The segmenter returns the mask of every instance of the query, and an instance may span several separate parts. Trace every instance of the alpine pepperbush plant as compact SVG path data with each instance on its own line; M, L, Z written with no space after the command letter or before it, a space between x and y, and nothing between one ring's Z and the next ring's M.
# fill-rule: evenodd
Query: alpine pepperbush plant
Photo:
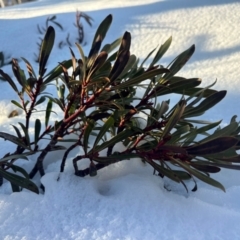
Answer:
M112 15L108 15L99 26L93 40L90 52L86 56L80 44L76 42L79 60L70 47L71 59L59 63L54 69L47 73L46 64L49 58L55 40L55 31L52 25L48 27L41 45L38 76L34 71L32 66L25 58L21 58L26 64L28 75L27 77L14 58L12 62L12 69L17 82L21 87L17 87L14 80L1 69L0 74L9 84L19 97L19 101L11 101L25 113L25 121L13 126L15 135L0 131L0 137L16 145L16 151L8 153L0 159L0 169L1 183L3 178L10 181L13 191L20 191L23 187L37 193L40 189L30 180L39 172L42 177L45 173L43 162L50 151L64 150L60 168L60 172L64 171L65 164L71 151L78 147L82 148L82 154L76 156L72 159L76 176L83 177L87 175L95 176L99 170L117 162L125 160L133 161L136 157L153 167L153 172L161 177L167 177L183 185L187 189L185 180L192 179L195 183L193 191L197 190L196 178L215 187L225 190L222 184L212 178L210 174L219 172L221 168L240 169L240 157L237 151L240 145L239 124L234 116L229 124L221 129L220 125L221 121L212 122L196 119L223 99L227 91L218 91L211 88L215 83L203 88L199 87L202 79L196 78L187 79L176 75L193 54L195 49L194 45L180 54L166 68L157 63L167 51L172 41L171 37L158 48L149 66L145 64L155 50L150 52L145 60L140 63L138 58L130 53L131 37L130 32L125 32L122 37L113 42L102 47L103 41L112 22ZM45 122L35 119L34 135L32 139L29 133L29 123L43 102L47 102L45 110ZM34 167L29 173L21 167L16 164L18 159L24 158L37 153L39 153ZM170 101L159 101L160 97L169 94L178 94L179 102L170 109L169 105ZM62 115L54 125L50 125L49 121L55 105L61 109ZM56 85L58 97L53 97L46 92L49 84ZM80 170L77 163L83 159L89 159L89 167ZM59 144L63 141L71 142L70 147L65 148ZM45 146L39 146L39 140L49 138ZM69 140L67 136L73 133L78 137L74 140ZM126 147L121 151L115 146L120 143ZM137 95L140 88L144 90L142 96ZM18 171L21 175L14 173Z

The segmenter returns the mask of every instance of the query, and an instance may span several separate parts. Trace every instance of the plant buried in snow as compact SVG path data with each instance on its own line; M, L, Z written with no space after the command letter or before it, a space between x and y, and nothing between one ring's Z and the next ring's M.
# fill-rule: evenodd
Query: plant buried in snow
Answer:
M219 125L221 121L211 123L206 121L190 119L202 114L223 99L227 92L210 89L214 84L204 88L199 88L201 80L197 78L187 79L174 75L179 71L192 55L195 49L194 45L182 53L166 68L156 64L170 47L171 37L159 48L148 68L143 67L146 60L153 54L154 50L148 54L147 58L140 64L136 56L130 54L131 36L129 32L125 32L122 38L100 48L112 21L112 16L108 15L96 31L89 54L85 55L80 45L76 43L81 59L76 58L71 48L70 51L72 56L70 60L64 61L47 74L45 67L54 43L55 33L54 28L50 26L47 30L41 46L38 77L36 76L30 63L24 58L29 75L27 78L15 59L12 61L13 72L22 89L19 90L12 79L0 69L0 73L19 96L20 102L12 101L15 105L23 110L26 116L26 122L13 127L17 136L6 133L0 131L0 137L12 142L17 146L15 152L5 155L0 161L0 175L11 182L14 191L18 191L22 187L38 192L37 186L30 181L37 172L44 176L43 162L48 152L64 149L57 144L68 140L64 137L72 133L76 134L78 138L65 152L63 156L60 171L63 172L68 154L76 147L82 148L84 154L76 156L73 160L75 175L83 177L87 175L95 176L98 170L114 163L127 159L140 158L152 166L155 172L162 177L167 177L186 186L184 180L192 178L195 182L195 177L211 185L224 190L222 184L211 178L209 174L219 172L221 168L239 169L240 156L236 152L239 148L239 134L240 128L234 115L229 125L221 129ZM38 106L48 99L45 115L45 128L39 119L35 119L35 133L33 141L29 135L29 121ZM34 167L29 174L23 169L14 164L17 159L26 157L37 152L40 154ZM158 97L172 93L180 94L180 101L169 111L169 101L158 102ZM54 103L63 111L63 118L56 122L54 126L48 125ZM58 98L51 97L44 92L47 86L55 80L57 84ZM77 162L85 158L89 159L89 167L85 169L78 169ZM38 142L47 136L51 137L45 148L39 149ZM117 151L113 148L119 143L123 143L126 148L122 151ZM143 96L136 96L136 88L145 88ZM22 173L25 177L21 177L8 171L9 168ZM89 140L91 135L95 139L91 145ZM195 140L200 134L203 139L199 141ZM218 127L213 134L207 132ZM140 121L145 121L145 125L141 127ZM197 128L194 123L204 125ZM24 94L28 95L29 101L25 99ZM72 67L72 75L67 71ZM198 189L196 183L193 190ZM58 84L61 79L62 84Z

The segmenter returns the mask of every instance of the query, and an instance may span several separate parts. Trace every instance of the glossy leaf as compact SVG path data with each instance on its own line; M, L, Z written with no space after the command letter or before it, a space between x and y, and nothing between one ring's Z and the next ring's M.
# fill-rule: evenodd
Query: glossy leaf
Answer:
M130 57L130 52L126 50L124 51L122 51L119 55L116 61L115 62L113 67L109 75L109 78L111 82L112 82L118 78L124 69L127 64Z
M1 168L0 169L0 175L7 180L13 184L14 184L21 187L29 190L38 194L39 194L39 191L37 186L30 180L21 176L5 171Z
M195 50L195 45L192 45L190 48L185 51L175 58L175 60L171 63L169 68L170 72L165 74L164 77L165 80L170 79L172 77L183 67L193 54Z
M210 165L208 164L202 164L191 162L190 165L200 171L211 173L215 173L220 172L221 169L219 167Z
M107 132L114 124L114 122L115 122L113 117L111 115L104 124L105 125L101 126L101 129L98 134L93 145L93 150L95 147L99 142L102 138Z
M35 136L34 141L35 139L35 143L36 145L39 139L39 137L41 130L41 121L38 119L36 119L35 123L35 127L34 130L35 128L35 133L34 138Z
M149 67L150 68L154 66L162 57L167 51L168 50L170 46L172 41L172 37L171 37L162 45L161 45L154 58Z
M203 113L214 106L219 102L225 97L227 92L225 91L221 91L217 92L204 99L199 105L193 108L188 110L184 113L184 117L196 116L194 115L198 113Z
M109 28L112 22L112 16L110 13L101 23L98 28L96 32L93 40L92 45L93 46L96 41L99 35L100 36L101 36L102 41L104 39Z
M45 119L45 127L47 128L49 121L52 110L52 101L53 100L49 99L46 110Z
M213 186L218 188L224 191L225 193L225 189L223 185L217 181L196 170L195 170L186 164L176 159L174 159L174 160L177 164L188 172L201 180L206 183Z
M238 141L236 138L232 137L220 137L206 142L205 140L203 143L202 143L190 146L186 148L187 151L190 155L201 156L217 153L222 152L236 145Z
M49 57L53 47L55 38L55 31L53 27L51 26L49 26L47 30L41 45L39 60L39 74L42 78L46 71L46 69L45 68Z

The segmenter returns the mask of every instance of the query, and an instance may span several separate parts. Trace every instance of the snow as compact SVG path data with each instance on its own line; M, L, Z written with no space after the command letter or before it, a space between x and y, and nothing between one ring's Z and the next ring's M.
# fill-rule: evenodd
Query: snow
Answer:
M5 182L0 189L0 240L21 239L29 240L34 239L132 239L240 239L239 223L240 219L240 177L238 171L224 170L212 176L225 185L226 193L198 181L198 191L186 193L182 185L152 175L152 169L137 159L121 162L99 171L97 177L80 178L75 176L70 156L66 164L65 172L59 175L61 152L48 154L46 161L46 175L40 179L36 177L34 181L39 184L40 180L45 187L46 192L38 195L25 190L19 193L12 193L9 183ZM214 0L210 1L184 0L147 0L124 1L116 0L78 0L73 1L53 0L39 0L37 1L0 9L0 50L14 58L26 57L37 68L34 55L40 35L37 30L37 24L43 27L48 16L57 15L57 21L63 25L63 31L57 28L56 44L47 66L49 71L60 61L70 58L67 45L59 52L57 45L61 40L65 40L68 32L73 43L78 35L74 26L76 10L84 11L94 19L92 28L84 23L85 34L84 51L88 52L95 31L101 20L111 13L113 14L113 23L108 33L106 42L113 41L127 31L132 33L132 44L131 51L142 59L154 48L163 43L168 37L173 36L173 43L162 62L164 66L180 53L195 43L197 51L179 74L185 77L199 77L203 79L203 86L208 85L218 79L215 88L228 90L227 97L213 109L206 113L202 119L215 120L223 119L223 124L229 122L233 115L240 115L239 105L240 47L239 34L240 2L232 0ZM9 120L8 115L14 108L9 101L17 98L6 82L0 82L1 89L0 106L0 131L14 132L10 125L24 120L23 114ZM1 140L0 157L13 149L12 144ZM35 163L37 156L31 156L28 161L21 160L21 164L29 171ZM6 66L2 69L12 76L11 67ZM34 116L44 120L41 113ZM186 185L193 188L193 183L189 181ZM77 49L73 46L74 53L78 54ZM52 122L58 117L53 115ZM170 191L164 189L164 183ZM23 60L19 64L24 67ZM79 153L80 148L73 153ZM54 87L49 90L55 91Z

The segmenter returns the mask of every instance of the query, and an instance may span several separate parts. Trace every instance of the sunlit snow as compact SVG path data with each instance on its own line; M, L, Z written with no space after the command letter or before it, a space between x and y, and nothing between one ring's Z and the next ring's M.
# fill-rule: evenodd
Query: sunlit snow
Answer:
M152 169L137 159L121 162L99 171L97 177L80 178L75 176L71 160L75 154L80 153L78 149L68 159L65 170L58 179L62 153L56 152L49 154L45 161L46 175L41 178L37 175L34 180L39 185L41 181L47 191L38 195L25 190L19 193L12 193L10 184L6 181L0 188L0 239L6 240L21 239L29 240L72 239L86 240L93 239L127 239L131 240L144 239L208 240L217 239L231 240L240 239L240 171L225 170L211 176L224 184L226 193L198 181L198 191L187 193L183 186L153 175ZM76 10L85 12L94 19L93 26L89 26L83 21L85 33L83 48L88 53L97 26L109 13L113 14L113 23L104 42L110 42L121 36L126 30L132 33L131 51L143 60L150 51L172 36L173 40L171 47L162 60L161 64L167 65L180 53L196 43L196 51L188 63L178 75L186 77L198 77L203 79L202 86L206 86L218 79L215 89L228 90L227 97L213 109L207 112L201 119L217 121L223 119L222 125L228 123L233 115L238 115L240 120L239 94L240 74L240 37L239 33L240 11L240 3L236 0L161 0L137 0L133 1L107 0L39 0L32 2L0 9L0 48L7 56L17 58L24 57L30 61L37 71L37 65L34 61L40 35L37 29L37 25L44 27L47 16L56 15L63 27L63 31L53 25L56 30L56 43L47 67L49 71L60 62L71 57L67 45L59 52L58 43L65 40L68 32L72 43L76 41L77 33L74 23ZM16 108L9 101L17 97L7 83L0 81L0 131L15 133L11 125L24 120L24 114L9 119L8 114ZM15 150L11 144L0 139L0 157ZM18 161L24 168L30 171L38 156L30 156L28 161ZM4 71L13 76L10 65L2 67ZM190 180L187 184L190 190L195 185ZM44 115L40 113L34 116L44 120ZM78 52L73 44L72 48L77 56ZM51 86L49 90L55 93L55 87ZM179 100L179 96L174 96L173 101ZM52 115L52 122L59 116ZM20 65L24 69L24 62L20 61ZM84 166L84 161L78 164ZM33 127L29 132L33 134Z

